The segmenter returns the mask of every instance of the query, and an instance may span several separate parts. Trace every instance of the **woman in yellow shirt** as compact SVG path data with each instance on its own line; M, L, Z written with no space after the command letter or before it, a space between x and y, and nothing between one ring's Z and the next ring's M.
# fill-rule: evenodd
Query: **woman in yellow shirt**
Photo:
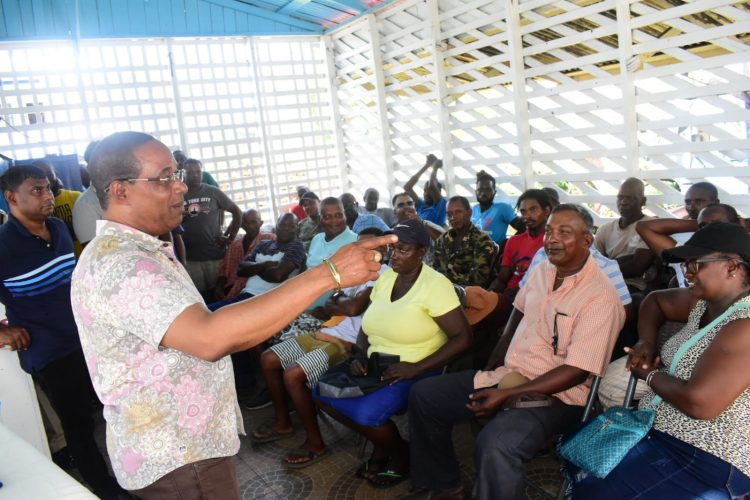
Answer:
M396 225L393 230L400 240L394 245L391 260L392 269L385 272L377 281L371 295L371 303L364 316L358 345L370 358L375 353L399 356L400 360L386 369L381 379L389 384L373 392L360 397L339 399L320 396L316 391L316 399L324 410L349 427L359 432L374 443L373 454L358 471L359 476L366 479L375 487L386 488L397 484L408 476L409 449L390 416L406 409L410 388L417 380L440 373L441 368L472 345L471 330L451 282L422 262L431 238L421 221L407 220ZM366 371L359 361L352 361L352 375L365 375Z

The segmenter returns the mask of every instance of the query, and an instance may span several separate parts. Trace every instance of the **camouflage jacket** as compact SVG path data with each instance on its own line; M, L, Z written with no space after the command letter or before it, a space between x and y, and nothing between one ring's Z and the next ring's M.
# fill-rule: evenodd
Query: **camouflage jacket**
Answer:
M490 277L492 261L495 251L495 244L488 235L472 224L458 247L454 249L454 244L457 233L452 229L443 234L436 242L433 263L433 268L446 276L451 282L464 286L487 286Z

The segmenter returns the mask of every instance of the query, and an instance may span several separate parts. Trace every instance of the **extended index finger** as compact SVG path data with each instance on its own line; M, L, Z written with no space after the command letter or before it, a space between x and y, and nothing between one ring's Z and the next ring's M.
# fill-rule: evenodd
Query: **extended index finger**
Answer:
M369 238L365 240L357 242L354 244L365 249L375 249L382 246L398 242L398 237L395 235L386 235L373 238Z

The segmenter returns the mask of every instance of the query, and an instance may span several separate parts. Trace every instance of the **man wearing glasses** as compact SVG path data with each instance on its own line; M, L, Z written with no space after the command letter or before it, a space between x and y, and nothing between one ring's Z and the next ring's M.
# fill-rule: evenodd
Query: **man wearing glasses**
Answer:
M552 436L572 429L580 420L589 390L585 383L591 374L602 375L626 314L614 287L590 256L593 220L585 208L575 205L560 205L552 213L545 227L544 246L549 258L530 273L528 283L516 296L512 313L502 336L483 371L470 370L426 379L415 384L411 390L409 404L412 484L417 489L412 498L461 498L463 494L458 465L453 454L451 430L456 422L477 418L489 420L477 437L475 459L477 474L474 497L480 500L524 498L524 462L541 450Z
M156 238L181 223L186 186L175 176L176 164L168 148L148 134L121 131L102 140L94 153L89 171L104 211L95 239L86 247L72 276L71 303L92 381L103 404L107 428L107 447L118 483L141 499L193 498L202 494L229 500L241 497L233 459L239 448L238 434L244 434L235 388L230 353L249 349L270 337L303 311L314 299L330 289L352 286L376 278L380 259L374 248L397 241L391 235L344 247L324 263L259 296L210 312L184 269L176 260L171 245Z
M226 195L219 188L202 183L202 164L199 160L189 159L184 161L185 182L189 190L184 194L183 237L187 254L187 271L196 286L203 296L213 301L213 293L219 277L219 269L227 247L234 240L241 225L242 213L239 207ZM232 213L232 220L227 230L222 233L222 223L225 211Z

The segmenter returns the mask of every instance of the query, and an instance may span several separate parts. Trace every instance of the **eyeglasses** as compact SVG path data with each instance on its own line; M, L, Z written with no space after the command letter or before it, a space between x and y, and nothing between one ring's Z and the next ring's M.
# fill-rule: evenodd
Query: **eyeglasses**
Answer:
M136 178L130 178L116 179L112 182L118 181L123 182L131 182L140 181L153 182L157 182L165 186L171 185L177 180L184 183L185 177L185 170L181 169L175 171L169 175L165 177ZM111 183L105 190L105 193L109 191L111 187Z
M401 202L397 204L396 203L396 208L412 207L415 205L414 201L409 201L405 202Z
M729 257L718 257L714 258L697 259L681 263L681 266L683 273L697 274L700 270L701 264L706 263L714 262L731 261L736 259Z

